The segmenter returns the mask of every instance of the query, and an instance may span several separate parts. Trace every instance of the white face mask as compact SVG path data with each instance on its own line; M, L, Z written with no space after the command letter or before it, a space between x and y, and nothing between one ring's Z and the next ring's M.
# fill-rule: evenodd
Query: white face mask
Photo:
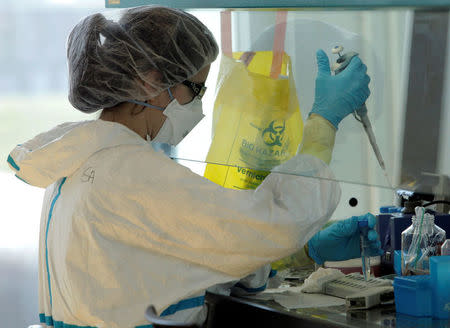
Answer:
M158 133L153 140L150 140L150 136L147 135L147 141L149 142L156 141L154 142L167 143L176 146L201 120L204 117L202 107L202 103L200 99L194 98L190 103L182 105L174 98L169 88L168 91L172 101L164 108L160 107L136 100L128 100L130 102L142 105L150 108L154 108L162 111L165 116L167 117Z
M202 120L204 116L202 108L202 101L196 98L189 103L181 106L175 98L170 102L163 112L163 114L167 117L158 133L152 141L171 144L175 146L183 140L186 135Z

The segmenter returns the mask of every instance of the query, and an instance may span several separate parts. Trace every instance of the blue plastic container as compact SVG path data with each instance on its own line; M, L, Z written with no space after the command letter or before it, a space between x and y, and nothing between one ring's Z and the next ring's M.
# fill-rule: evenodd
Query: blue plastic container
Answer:
M431 285L431 279L430 275L420 275L418 276L407 276L395 277L393 285L394 287L394 291L396 307L396 312L417 317L423 317L432 316L432 303L430 302L432 294Z
M397 275L401 276L401 250L395 250L394 253L394 270Z
M433 312L432 314L434 318L443 319L450 319L450 256L437 256L435 257L430 257L430 270L432 293L432 306Z
M395 328L445 328L449 327L445 323L441 325L435 320L434 321L432 317L416 317L405 315L400 313L396 313Z

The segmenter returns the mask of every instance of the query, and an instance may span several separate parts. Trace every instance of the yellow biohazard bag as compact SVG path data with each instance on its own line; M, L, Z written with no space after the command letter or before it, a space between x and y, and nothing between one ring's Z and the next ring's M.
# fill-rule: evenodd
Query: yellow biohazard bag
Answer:
M204 176L210 180L227 188L240 189L254 189L263 181L273 167L283 163L296 154L303 132L303 125L292 70L290 58L284 51L284 41L286 12L278 12L273 51L243 52L226 53L227 48L231 51L231 37L227 38L222 35L222 47L224 54L221 59L213 115L213 133L212 142L206 159L207 163ZM231 12L222 12L222 34L227 21ZM224 40L229 42L229 46L224 45ZM231 21L227 22L231 32Z

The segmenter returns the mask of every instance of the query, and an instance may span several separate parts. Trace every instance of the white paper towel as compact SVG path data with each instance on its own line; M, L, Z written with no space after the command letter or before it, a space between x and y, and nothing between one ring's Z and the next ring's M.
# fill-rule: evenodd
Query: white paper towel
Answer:
M345 300L340 298L321 294L309 294L301 292L302 286L298 287L282 287L274 289L268 289L261 293L255 295L245 296L248 298L262 300L273 300L284 307L288 309L319 307L323 307L345 305Z

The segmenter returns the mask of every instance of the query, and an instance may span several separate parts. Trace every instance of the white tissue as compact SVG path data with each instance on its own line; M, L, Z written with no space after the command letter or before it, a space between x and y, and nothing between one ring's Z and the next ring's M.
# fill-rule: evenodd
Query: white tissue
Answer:
M324 307L345 305L345 301L344 299L326 295L316 294L307 294L301 292L302 287L282 287L274 289L266 289L264 292L254 295L243 296L247 298L268 301L272 300L288 309L293 309L317 307Z
M325 269L324 268L320 268L314 272L305 280L303 285L301 291L305 293L322 293L323 291L324 284L330 281L343 277L344 275L342 272L336 269L329 268Z

